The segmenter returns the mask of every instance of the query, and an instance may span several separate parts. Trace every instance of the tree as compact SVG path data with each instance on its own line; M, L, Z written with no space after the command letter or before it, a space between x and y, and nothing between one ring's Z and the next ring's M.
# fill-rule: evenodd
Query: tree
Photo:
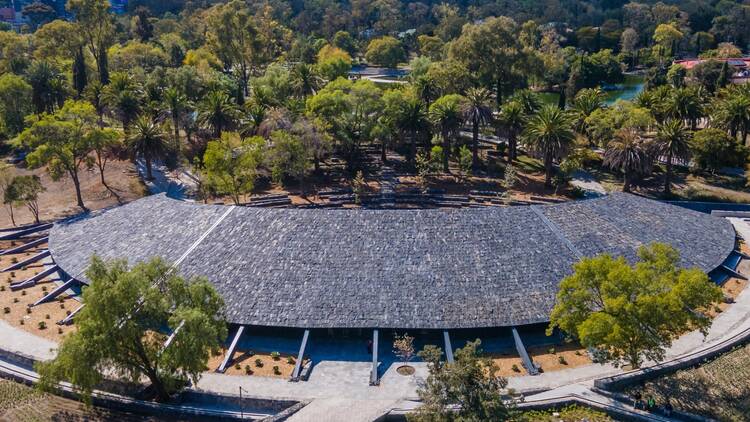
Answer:
M137 6L134 12L134 15L131 20L131 25L135 34L139 38L141 42L148 42L154 36L154 27L151 21L152 16L150 11L147 7L141 6Z
M488 17L479 24L469 24L464 26L460 36L449 45L449 57L460 62L481 81L482 85L488 88L495 88L497 105L501 105L503 96L514 87L513 85L515 68L522 64L523 55L518 36L518 25L509 17Z
M384 37L376 38L371 41L368 46L365 55L366 60L370 63L380 66L394 68L400 63L406 61L406 53L400 43L395 37L385 36Z
M168 87L163 94L163 105L166 112L171 119L174 139L173 138L175 153L179 155L180 149L179 125L184 113L188 111L190 104L186 96L176 87Z
M673 49L674 44L683 38L683 33L671 24L660 24L654 31L653 39L661 48L663 53L662 54L671 56L675 54L674 47Z
M442 360L442 351L439 347L428 345L417 355L428 364L429 374L424 384L417 391L422 404L416 411L407 415L407 420L411 422L460 421L508 421L515 415L515 411L502 399L501 392L507 385L507 380L498 375L499 368L490 360L482 359L480 349L481 341L478 339L473 342L469 342L462 348L455 350L455 363L447 363Z
M105 0L68 0L66 7L75 17L78 32L84 38L87 48L94 58L96 64L100 82L105 86L109 81L109 74L107 56L107 51L115 40L115 32L113 16L109 13L110 5L109 1Z
M637 47L639 40L639 36L636 30L632 28L627 28L621 33L620 44L621 51L627 54L631 58L630 67L634 67L637 63Z
M22 15L28 18L31 22L32 30L36 30L41 25L52 20L56 17L56 12L50 5L37 1L26 5L22 9Z
M38 175L23 175L21 176L15 176L4 191L3 202L12 206L12 204L25 204L34 217L35 223L39 224L39 212L38 195L46 190L42 184Z
M591 114L603 107L604 93L600 88L586 88L579 91L574 98L572 103L571 110L572 113L575 117L575 128L578 133L582 134L586 134L588 130L587 120Z
M575 134L573 130L572 120L566 112L555 106L547 105L529 119L523 134L525 143L539 155L543 158L545 169L545 186L552 187L551 183L553 168L553 161L563 157L567 152L575 140Z
M314 171L318 172L320 169L320 162L324 156L330 152L331 146L331 137L326 133L322 123L316 120L310 120L304 117L297 120L291 128L291 132L301 140L305 150L309 152L313 159Z
M14 173L12 165L3 163L0 166L0 192L5 200L6 193L14 177ZM13 201L8 202L2 201L8 207L7 209L12 222L13 226L17 226L16 225L14 214L14 205Z
M395 89L386 91L383 95L383 117L389 121L399 133L406 137L409 147L407 157L408 164L413 165L416 156L418 136L429 131L429 124L426 107L424 103L418 96L415 90L407 90Z
M228 333L223 316L224 301L205 277L184 279L166 262L159 258L136 264L130 270L125 260L106 262L94 255L86 274L91 283L83 292L83 299L86 305L76 316L76 330L64 338L53 361L39 363L34 367L40 373L40 387L49 390L54 389L59 381L68 381L86 398L90 398L93 389L107 377L114 375L125 377L132 382L140 382L145 376L150 382L149 389L160 402L166 401L189 382L195 384L205 370L211 351L218 349ZM176 333L168 347L164 346L167 336L166 332Z
M223 131L232 129L238 117L238 113L237 106L226 93L219 91L211 91L205 97L197 106L197 121L198 123L211 129L213 133L214 137L220 137Z
M30 167L37 168L46 165L47 171L53 180L59 180L64 175L68 175L74 183L77 204L82 210L86 210L81 193L79 174L82 166L91 166L91 160L90 153L92 149L91 140L92 133L100 128L96 125L97 117L93 106L87 102L67 100L62 108L53 114L44 114L29 127L20 134L17 141L18 146L32 151L27 155L26 160Z
M442 156L443 170L445 173L449 173L448 158L451 151L451 141L459 129L462 120L461 111L461 105L465 99L461 96L457 94L449 94L439 98L429 107L429 117L440 133L442 140L443 158Z
M502 127L504 127L507 134L508 144L508 163L512 162L517 156L517 146L518 136L521 132L526 121L527 116L524 112L523 106L519 101L511 100L503 105L500 110L499 120Z
M325 45L318 51L316 64L317 70L323 77L329 81L332 81L340 77L346 77L352 66L352 58L347 52L339 48L329 45Z
M559 328L578 341L585 347L596 348L602 351L606 360L619 364L624 362L635 368L640 367L644 358L658 361L664 358L665 350L678 335L690 329L698 329L705 335L712 320L704 313L712 304L722 299L723 295L721 289L712 283L706 274L697 268L679 269L679 252L671 246L661 242L639 247L638 254L639 261L631 265L622 257L616 259L607 254L583 259L574 266L574 273L561 281L547 334L551 334L554 328Z
M127 134L133 120L138 116L142 109L142 104L145 94L141 84L137 82L131 74L118 72L112 74L111 82L102 88L101 95L101 101L105 104L107 109L121 122L124 132Z
M160 122L156 121L147 115L140 115L133 123L132 131L128 135L127 141L128 147L135 157L142 156L146 164L147 180L153 180L152 169L152 164L153 160L165 157L168 150L166 139L166 135Z
M614 140L610 141L607 146L604 156L604 164L612 169L624 173L624 179L623 192L630 192L632 183L633 177L649 173L653 165L652 147L650 143L641 136L640 132L632 128L619 130Z
M9 73L0 76L0 116L2 119L2 124L0 124L0 132L5 132L4 134L9 137L15 136L24 129L24 120L25 116L33 112L32 100L33 89L22 77Z
M717 128L705 128L695 133L690 142L690 150L694 161L699 169L712 171L712 173L724 167L737 167L744 168L748 157L748 148L732 139L726 132Z
M690 134L685 128L681 120L674 119L670 119L659 126L657 134L655 147L657 153L657 157L663 157L666 162L666 173L664 185L664 195L671 195L671 182L674 160L687 160L690 156L689 142L690 138Z
M299 63L294 66L291 72L292 86L293 90L298 97L305 99L309 96L315 94L323 84L323 82L314 66L304 63Z
M32 100L37 114L44 112L53 112L55 108L63 103L66 92L66 80L64 75L53 65L46 61L34 61L29 67L27 71L27 78L32 88Z
M349 32L345 31L337 31L334 35L331 43L333 46L345 51L351 56L355 55L357 51L357 47L356 42Z
M491 92L483 88L472 88L467 91L465 96L466 100L462 105L462 113L465 120L472 125L472 168L476 169L478 166L479 131L481 126L488 125L493 120L492 110L489 104Z
M286 131L276 131L271 134L271 147L268 154L272 177L275 182L279 183L286 177L298 179L302 181L309 168L309 161L308 152L299 137Z
M265 140L260 137L241 139L238 134L230 132L224 132L220 139L208 143L203 159L204 171L208 185L218 193L230 195L235 205L240 205L242 196L250 193L254 187L259 167L263 160Z
M109 187L105 180L105 169L108 162L117 155L122 146L122 142L118 132L111 129L100 129L91 131L88 136L90 144L95 154L95 163L99 171L100 176L100 180L103 186L114 193Z
M415 354L414 341L414 337L407 334L409 333L405 333L400 336L396 335L394 336L393 347L393 352L406 366L413 358Z

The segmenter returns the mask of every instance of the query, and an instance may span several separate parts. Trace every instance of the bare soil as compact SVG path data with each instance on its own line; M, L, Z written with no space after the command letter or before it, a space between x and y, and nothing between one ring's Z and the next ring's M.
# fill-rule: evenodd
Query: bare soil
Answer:
M83 169L80 173L82 194L86 207L92 210L105 208L137 199L147 194L147 190L140 180L133 164L129 161L112 161L105 167L105 178L110 190L101 184L99 172L97 168L90 170ZM54 182L43 168L32 170L16 165L12 170L17 175L28 175L35 174L39 176L46 191L39 195L40 220L53 220L77 214L81 211L77 206L74 186L72 181L68 176ZM17 226L33 222L33 214L24 206L14 207L14 214ZM11 219L6 205L0 215L0 227L12 227Z
M516 353L497 353L495 354L488 354L487 356L499 369L495 375L506 377L522 376L527 375L527 372L523 366L521 359ZM513 368L517 368L517 371Z
M271 352L251 351L235 351L235 352L225 372L228 375L238 375L261 376L286 379L290 378L294 369L296 361L296 357L288 354L280 353L278 359L272 359ZM221 364L227 351L223 349L220 354L211 357L207 363L209 370L216 370ZM274 366L278 367L278 372L274 372ZM307 363L307 358L303 363ZM260 365L257 364L260 359Z
M567 345L554 346L554 353L551 353L551 347L529 347L528 352L533 362L541 367L544 372L551 372L559 370L583 366L593 363L586 350L575 344L565 344ZM565 363L560 362L561 357Z

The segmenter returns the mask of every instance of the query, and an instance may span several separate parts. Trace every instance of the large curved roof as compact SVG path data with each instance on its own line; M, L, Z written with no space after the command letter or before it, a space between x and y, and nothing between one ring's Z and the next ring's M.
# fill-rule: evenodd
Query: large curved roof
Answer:
M450 210L388 210L274 209L203 205L173 200L161 195L149 197L97 214L54 225L48 245L55 261L65 272L85 282L85 270L93 253L106 258L126 258L132 263L158 255L175 264L183 276L203 275L213 282L225 299L229 322L252 325L316 328L470 328L519 325L548 321L559 281L570 273L578 258L605 252L634 261L637 247L653 241L668 242L680 250L684 266L695 266L707 272L719 266L734 248L735 233L729 221L636 196L618 193L595 199L543 206L494 207Z

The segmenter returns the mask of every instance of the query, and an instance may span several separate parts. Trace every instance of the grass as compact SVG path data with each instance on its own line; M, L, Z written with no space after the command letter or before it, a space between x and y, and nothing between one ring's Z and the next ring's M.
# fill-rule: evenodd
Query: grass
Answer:
M699 367L681 371L646 383L643 387L632 388L625 392L632 395L638 389L644 397L652 394L658 403L663 403L668 399L676 409L723 421L748 421L750 413L750 345L745 345Z
M603 413L586 407L575 405L571 405L557 410L533 411L525 412L516 420L519 422L550 422L571 421L606 422L613 422L616 420Z
M542 173L545 171L543 163L539 160L535 158L531 157L527 155L519 155L514 163L518 170L527 173L541 172Z

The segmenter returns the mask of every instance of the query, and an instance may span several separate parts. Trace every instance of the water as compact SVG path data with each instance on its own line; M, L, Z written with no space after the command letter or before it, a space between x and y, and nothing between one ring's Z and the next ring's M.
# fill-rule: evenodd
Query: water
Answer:
M640 75L626 75L623 83L615 85L604 86L605 98L604 103L608 105L612 105L618 100L632 101L644 88L645 84L645 78ZM539 94L542 100L543 104L558 105L559 94L555 92L541 92Z

